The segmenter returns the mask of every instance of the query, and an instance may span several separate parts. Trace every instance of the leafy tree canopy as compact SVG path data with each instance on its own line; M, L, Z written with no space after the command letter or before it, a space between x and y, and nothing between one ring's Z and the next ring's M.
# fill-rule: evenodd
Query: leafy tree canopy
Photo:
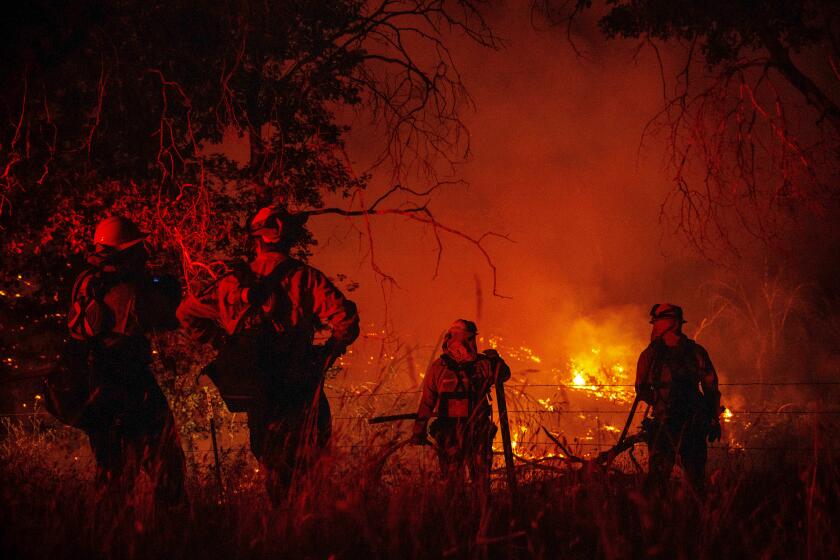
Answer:
M38 321L61 325L70 278L79 267L97 221L110 214L126 214L151 234L159 265L184 276L193 288L208 281L208 264L242 253L244 217L265 203L281 201L295 211L322 208L327 194L350 196L366 186L370 176L353 170L343 148L350 129L340 116L349 112L368 117L381 132L382 154L378 161L398 178L411 169L427 170L431 179L436 163L460 161L468 151L468 137L459 116L470 101L444 39L453 31L491 48L497 41L470 0L166 0L74 0L67 2L31 1L9 5L0 24L3 39L0 63L5 86L0 91L0 339L6 349L24 337L18 327ZM315 240L306 232L296 248L303 256ZM247 154L234 159L231 146Z

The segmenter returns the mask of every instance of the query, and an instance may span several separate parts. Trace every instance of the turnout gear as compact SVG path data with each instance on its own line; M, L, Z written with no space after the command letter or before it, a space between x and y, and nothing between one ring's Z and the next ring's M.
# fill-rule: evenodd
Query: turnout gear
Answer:
M710 422L708 433L708 441L711 442L720 441L722 434L722 430L719 418L713 418Z
M151 350L146 334L152 331L177 328L174 312L180 295L176 280L150 276L143 262L128 260L121 264L90 268L82 272L74 286L68 324L72 338L63 354L60 366L47 380L45 389L47 408L61 421L82 429L88 436L97 462L97 481L117 498L131 488L140 469L144 469L155 484L156 496L160 502L175 503L184 500L184 460L173 418L165 398L150 370ZM121 247L126 252L138 240L120 230L128 221L112 220L98 238L103 246ZM123 266L128 262L140 266Z
M717 374L707 352L701 345L681 334L678 343L672 347L667 345L662 338L655 339L641 354L637 365L636 390L642 400L651 405L654 418L678 417L682 418L702 413L706 419L718 417L720 401Z
M355 304L347 299L321 272L279 251L262 249L250 264L248 272L241 270L220 280L205 302L190 297L178 308L178 317L187 333L200 340L213 342L220 349L217 358L207 369L231 410L247 411L252 453L268 471L267 486L270 497L276 502L282 499L295 471L308 463L314 449L325 446L330 436L331 420L329 405L321 387L325 371L359 334L359 319ZM315 332L325 328L332 332L325 346L313 346Z
M649 472L646 484L649 489L660 490L668 480L678 454L684 470L695 489L702 493L704 489L706 454L706 439L720 438L718 417L720 404L717 375L706 349L681 333L682 315L680 307L664 304L655 306L651 312L654 329L652 342L641 354L638 362L635 387L639 399L651 405L653 417L645 431L649 450Z
M437 443L438 455L442 472L448 478L463 478L464 466L468 468L471 479L489 481L489 472L492 461L492 444L497 428L492 419L492 409L489 398L491 389L498 380L504 382L510 378L510 370L495 350L488 350L483 353L475 353L473 360L463 360L475 347L475 324L468 321L459 320L448 331L444 344L444 353L434 362L424 378L422 395L414 427L412 440L421 444L425 439L427 430ZM429 427L429 420L436 415L436 419Z
M225 335L217 337L218 355L203 371L217 387L229 410L233 412L246 412L258 401L266 398L272 391L278 393L288 392L289 388L280 386L284 379L272 373L287 360L288 352L283 337L284 327L274 323L264 307L272 294L272 286L282 282L286 275L293 273L300 263L291 258L279 263L267 276L259 277L248 267L234 266L230 275L220 280L218 290L226 295L220 300L219 319ZM183 316L194 317L195 310L190 311L190 306L196 306L194 301L178 310ZM243 371L242 364L252 365Z

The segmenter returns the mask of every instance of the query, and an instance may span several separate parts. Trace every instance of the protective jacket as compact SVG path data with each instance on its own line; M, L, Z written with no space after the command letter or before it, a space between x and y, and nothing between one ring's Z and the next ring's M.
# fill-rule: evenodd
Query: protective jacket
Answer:
M178 303L179 293L177 281L168 277L153 277L145 271L104 270L94 267L81 273L75 284L68 321L72 336L64 350L60 365L48 378L45 389L47 407L58 419L68 424L83 428L99 421L94 419L102 409L111 410L111 414L166 411L167 407L148 365L151 361L151 350L146 334L154 330L171 330L178 327L174 312ZM149 394L154 394L155 398L149 400ZM96 302L92 304L94 291Z
M62 365L46 381L47 407L61 421L83 429L87 434L96 459L98 482L119 497L122 490L132 486L140 468L144 469L154 482L156 499L176 504L184 499L184 459L174 421L166 400L149 367L151 360L150 342L146 336L151 331L178 328L174 313L180 294L177 280L169 277L153 277L144 269L97 269L84 271L75 285L69 323L72 337L62 359ZM87 290L86 282L97 283L96 290Z
M717 418L720 401L717 374L708 353L702 346L682 334L676 346L669 346L660 338L655 339L641 354L638 361L635 386L637 393L642 400L652 405L654 419L688 419L700 415L706 418Z
M205 370L219 389L230 410L243 411L268 405L285 403L297 406L301 400L308 401L320 383L325 365L344 350L359 335L359 319L355 304L345 298L323 273L299 261L277 252L263 252L251 263L245 274L239 272L222 277L212 300L204 302L189 297L178 309L178 317L189 334L200 340L214 342L220 350L216 360ZM324 347L313 347L315 332L328 327L332 334Z
M359 333L359 319L355 304L349 300L318 270L278 252L261 252L243 275L238 272L222 278L212 299L204 302L194 298L187 299L178 309L178 317L188 333L200 340L214 342L219 348L218 356L207 372L216 384L229 408L247 412L251 450L267 471L266 484L271 499L278 504L283 498L298 468L306 468L314 457L312 443L320 448L326 445L332 431L329 406L321 385L325 365L356 339ZM315 356L313 343L316 331L329 328L332 333L324 348L328 356ZM315 442L310 441L313 424L315 429ZM235 398L235 391L241 391L242 398Z
M194 299L187 300L179 307L177 315L183 327L195 338L208 341L249 328L254 321L268 319L280 334L287 350L293 353L304 353L311 347L316 331L328 327L331 332L330 343L342 349L352 343L359 335L359 318L355 304L345 298L323 273L314 268L280 253L266 252L261 254L250 263L250 268L258 280L271 280L267 298L258 306L252 306L248 300L248 292L254 289L235 275L228 275L219 282L215 301L205 303Z
M507 365L495 351L488 350L478 356L475 361L459 364L445 354L434 362L424 378L422 395L414 428L414 434L425 434L429 419L436 416L442 419L451 419L459 423L491 423L492 409L489 399L489 393L497 380L507 381L512 373Z

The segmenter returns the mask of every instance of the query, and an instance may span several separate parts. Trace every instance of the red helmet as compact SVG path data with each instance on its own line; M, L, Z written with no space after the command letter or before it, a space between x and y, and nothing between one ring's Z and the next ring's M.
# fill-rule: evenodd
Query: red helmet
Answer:
M265 243L275 244L280 242L284 236L284 227L299 228L307 221L307 213L291 214L284 207L277 205L272 205L261 208L251 219L248 224L248 232L250 236L261 238Z
M119 216L114 216L103 219L97 226L94 233L93 241L97 252L119 252L134 246L144 241L149 234L141 232L138 226L132 221L126 218Z

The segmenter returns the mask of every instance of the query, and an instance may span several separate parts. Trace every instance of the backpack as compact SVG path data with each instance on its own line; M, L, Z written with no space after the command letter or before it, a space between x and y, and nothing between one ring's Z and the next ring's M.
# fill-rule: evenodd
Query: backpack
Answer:
M115 324L115 317L113 312L103 299L112 285L99 268L94 267L86 270L81 274L74 285L71 296L71 307L68 313L68 326L72 339L83 341L98 339L111 332Z
M54 417L64 424L79 428L85 428L85 414L91 397L94 384L92 378L92 354L101 343L102 337L114 328L115 320L113 312L104 301L104 297L111 285L99 267L92 267L81 273L73 287L67 325L71 336L64 345L59 361L44 381L45 407Z
M440 391L439 396L439 402L438 413L441 418L456 418L467 419L472 417L475 410L483 401L489 404L489 393L490 385L480 385L479 382L485 380L476 375L475 368L479 367L479 362L486 358L491 361L499 355L494 352L490 353L480 353L477 361L463 367L445 354L440 357L449 369L455 374L456 386L451 391Z
M668 348L660 339L654 343L653 380L653 386L658 396L660 388L668 388L668 400L666 404L669 414L687 414L699 404L701 395L697 387L699 379L696 358L696 342L687 338L682 344L674 348ZM671 376L670 382L666 383L662 382L662 370L667 365Z

